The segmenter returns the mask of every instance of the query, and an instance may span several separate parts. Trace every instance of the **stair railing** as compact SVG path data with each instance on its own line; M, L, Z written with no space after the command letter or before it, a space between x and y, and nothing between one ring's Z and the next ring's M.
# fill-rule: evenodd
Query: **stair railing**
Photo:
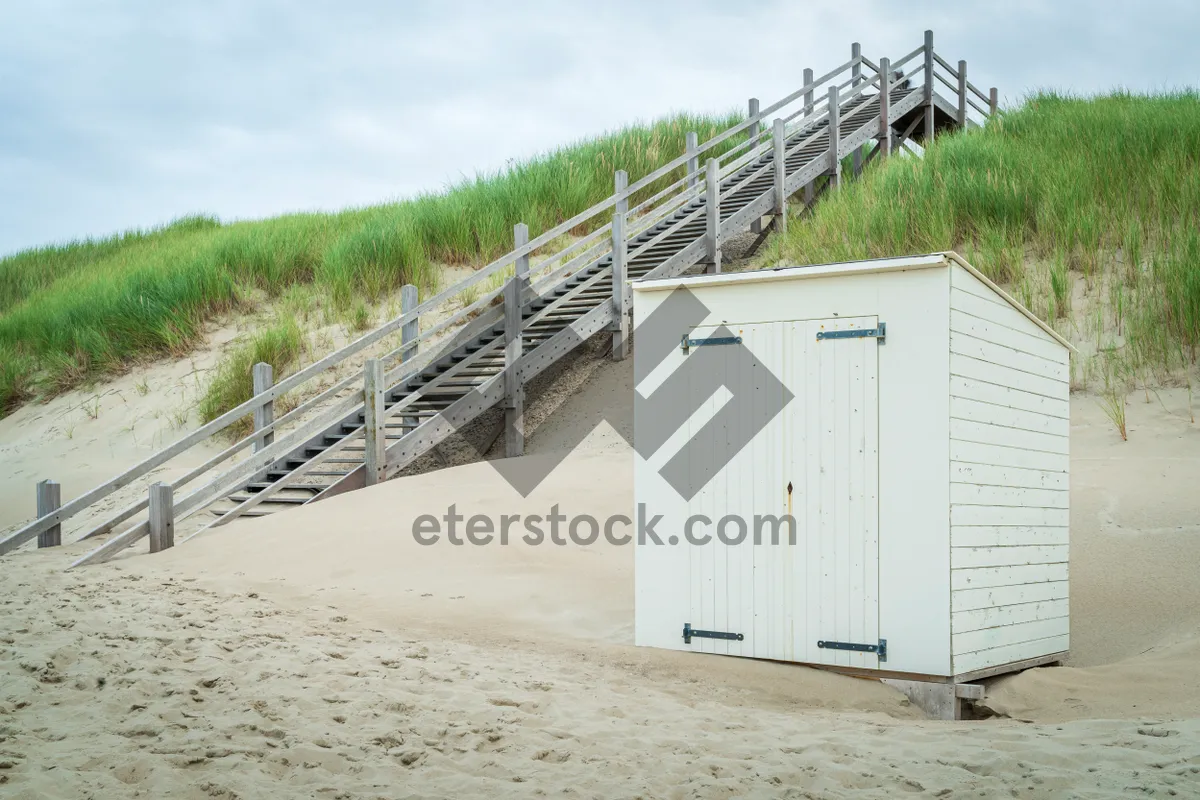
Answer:
M1 538L0 554L6 553L149 475L177 457L217 436L290 392L311 393L298 406L229 445L169 484L175 492L208 475L209 482L174 501L174 510L180 519L245 484L277 459L363 404L362 369L340 379L337 374L357 358L363 358L434 310L457 302L459 309L379 356L385 365L400 362L384 374L389 387L425 369L440 353L437 338L465 325L485 325L499 321L503 312L496 304L505 290L503 279L518 263L532 262L528 273L533 294L542 294L613 251L611 215L618 206L636 201L624 214L624 243L650 235L625 255L629 262L703 214L703 205L656 233L655 227L705 194L710 157L724 180L774 150L774 119L783 118L788 139L810 127L815 132L787 149L790 155L820 136L819 126L829 118L828 88L836 86L839 109L853 105L856 98L880 85L879 66L855 48L853 58L693 148L574 216L514 248L461 281L266 389L126 470ZM985 96L967 77L965 61L956 69L934 52L930 33L923 45L890 64L890 71L901 71L921 55L926 58L906 71L905 81L927 70L952 90L958 109L958 121L969 120L969 109L985 117L997 110L996 90ZM144 497L95 523L82 538L108 532L146 512L150 501ZM736 191L772 168L769 161L735 184L718 188L718 195ZM144 535L150 523L145 519L120 535L126 544ZM581 229L587 232L557 251L546 253L558 238ZM272 436L277 440L254 453L254 446ZM404 410L399 404L388 410L388 417ZM487 280L489 290L480 294L480 286ZM222 465L224 470L214 477L209 474ZM678 170L679 176L659 186Z

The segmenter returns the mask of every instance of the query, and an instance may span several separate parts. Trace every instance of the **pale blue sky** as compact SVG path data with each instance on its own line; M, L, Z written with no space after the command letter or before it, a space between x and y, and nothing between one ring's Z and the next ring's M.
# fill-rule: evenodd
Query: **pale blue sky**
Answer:
M367 204L408 196L602 130L676 110L709 111L742 107L752 94L767 104L798 87L804 66L820 72L845 60L855 39L870 58L900 56L920 44L923 29L933 28L938 52L951 61L967 59L973 84L999 87L1006 102L1040 86L1087 92L1121 86L1140 91L1200 83L1200 5L1195 0L1008 2L827 2L611 0L607 3L381 2L334 3L233 0L197 2L48 1L0 4L0 254L44 243L156 224L190 212L213 212L225 220Z

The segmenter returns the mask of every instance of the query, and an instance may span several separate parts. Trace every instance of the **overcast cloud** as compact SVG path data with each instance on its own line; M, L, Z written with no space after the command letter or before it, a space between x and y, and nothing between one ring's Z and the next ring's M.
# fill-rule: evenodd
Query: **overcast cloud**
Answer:
M804 66L821 72L848 59L850 42L861 41L865 56L897 58L920 44L923 30L932 27L939 52L949 60L967 59L973 84L1000 87L1002 102L1014 102L1031 89L1050 87L1085 93L1120 86L1143 91L1200 83L1200 4L1193 0L1145 2L990 0L957 2L709 0L587 3L549 2L328 2L225 0L192 2L82 1L0 5L0 251L157 224L190 212L212 212L227 220L369 204L429 190L581 137L676 110L717 111L743 107L750 95L769 103L799 87Z

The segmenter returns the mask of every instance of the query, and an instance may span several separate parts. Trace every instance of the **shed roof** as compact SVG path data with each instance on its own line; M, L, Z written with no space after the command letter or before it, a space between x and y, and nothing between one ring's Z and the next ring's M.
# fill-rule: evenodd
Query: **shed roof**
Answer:
M947 268L956 262L991 289L994 293L1012 306L1044 331L1049 337L1070 350L1076 349L1048 325L955 252L947 251L928 254L816 265L779 267L752 271L635 281L631 284L635 291L649 292L685 287L690 289L731 284L797 280L845 275L862 275L889 272L936 268Z

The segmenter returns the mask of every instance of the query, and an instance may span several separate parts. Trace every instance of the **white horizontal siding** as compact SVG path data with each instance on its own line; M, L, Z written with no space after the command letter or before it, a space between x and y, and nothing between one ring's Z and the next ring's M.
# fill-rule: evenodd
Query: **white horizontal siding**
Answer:
M978 379L953 376L951 380L951 397L990 403L994 405L1035 412L1064 419L1069 419L1069 406L1064 406L1060 398L1044 396L997 384Z
M954 542L953 535L953 528L958 525L973 526L1010 526L1063 527L1069 525L1069 509L1041 508L1025 508L1006 506L951 505L952 547Z
M957 505L977 505L1023 507L1055 508L1068 509L1068 490L1058 489L1040 489L1020 487L1007 487L953 482L951 486L951 503Z
M954 528L953 547L962 547L1043 545L1044 546L1069 544L1069 528L1064 526L978 525L959 525Z
M1064 581L1068 579L1068 563L1059 563L996 567L962 568L952 570L951 586L952 590L989 588L1055 581Z
M1048 581L1037 583L961 590L954 593L952 609L954 613L1014 605L1021 605L1051 600L1066 600L1068 596L1068 585L1066 581Z
M950 417L970 421L982 421L995 425L1065 437L1069 435L1069 419L1042 413L1012 408L1007 406L973 400L951 395Z
M950 359L951 376L970 378L997 385L1010 387L1022 391L1045 396L1054 399L1065 396L1064 392L1069 390L1069 385L1064 381L1044 377L956 352L951 352Z
M1041 545L974 547L963 547L955 548L952 554L954 564L960 568L1015 566L1035 564L1065 563L1068 559L1068 545Z
M952 270L950 301L951 622L954 671L959 674L1065 650L1069 641L1069 351L992 289L959 266Z
M951 331L996 343L1059 363L1069 363L1069 354L1059 343L1047 338L1043 332L1031 333L1015 330L1007 325L995 322L973 315L968 310L954 309L951 312ZM1005 317L1004 312L988 309L990 316Z
M1062 634L1030 641L1023 641L967 653L958 653L954 655L954 671L956 675L962 675L974 671L1067 651L1069 647L1069 633L1065 630Z
M952 462L957 462L1060 472L1066 475L1069 464L1068 453L1051 453L1029 450L1005 444L992 444L980 442L969 442L952 439L950 443L950 454Z
M1024 642L1069 634L1069 620L1065 615L1051 619L1045 619L973 630L956 632L953 638L954 655L979 651Z
M989 607L954 612L952 618L953 627L956 632L963 633L1013 625L1066 618L1068 614L1068 600L1064 597L1048 600ZM960 639L960 647L966 643Z
M957 311L961 314L966 314L1042 340L1064 348L1042 329L1002 299L980 301L983 299L970 291L963 291L963 284L957 282L951 292L951 313ZM990 292L985 286L981 291Z
M997 444L1042 452L1065 454L1069 451L1068 437L1041 433L982 422L951 418L950 423L951 439L959 441L988 444Z
M1068 382L1070 377L1068 363L1053 361L999 344L983 340L964 334L952 332L950 336L951 344L951 352L967 356L993 364L1057 381Z
M957 483L971 483L977 485L1040 489L1054 489L1065 490L1070 487L1067 472L1042 469L1029 469L986 463L974 463L951 460L951 481Z

